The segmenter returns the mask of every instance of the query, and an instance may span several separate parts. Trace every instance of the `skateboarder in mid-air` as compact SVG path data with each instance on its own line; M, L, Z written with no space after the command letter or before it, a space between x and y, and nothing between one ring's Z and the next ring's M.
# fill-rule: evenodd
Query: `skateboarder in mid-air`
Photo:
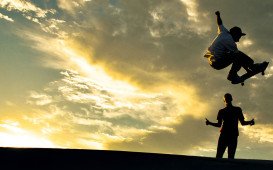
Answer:
M215 12L217 18L218 30L218 34L208 49L204 57L208 58L209 64L215 69L219 70L224 68L232 64L232 66L227 78L229 80L233 83L240 82L240 78L237 73L241 68L242 66L246 71L247 73L256 72L261 69L261 64L254 64L254 61L248 56L242 52L237 49L236 41L238 43L241 37L246 35L246 34L242 32L241 28L240 28L236 26L232 28L228 31L224 26L219 11Z
M237 146L237 139L239 135L238 127L238 123L240 120L241 125L245 126L246 125L254 125L255 123L253 118L251 121L245 121L243 115L242 110L240 107L236 107L232 105L232 95L228 93L227 92L224 96L224 102L226 106L226 107L220 110L219 110L217 118L218 122L217 123L211 122L207 119L206 120L206 125L209 125L217 127L222 127L220 131L220 134L218 142L216 158L222 158L227 147L228 149L228 158L233 159L234 159L235 154Z

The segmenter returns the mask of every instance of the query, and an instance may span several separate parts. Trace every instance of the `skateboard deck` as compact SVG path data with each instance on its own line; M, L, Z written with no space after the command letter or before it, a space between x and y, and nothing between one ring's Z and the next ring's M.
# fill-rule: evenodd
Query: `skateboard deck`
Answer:
M252 72L248 72L241 76L240 77L239 81L232 81L232 84L237 84L241 83L242 87L243 86L245 81L250 78L256 75L257 74L261 73L262 75L266 74L264 72L266 69L269 63L270 62L266 62L266 61L262 63L261 64L259 67L260 68Z

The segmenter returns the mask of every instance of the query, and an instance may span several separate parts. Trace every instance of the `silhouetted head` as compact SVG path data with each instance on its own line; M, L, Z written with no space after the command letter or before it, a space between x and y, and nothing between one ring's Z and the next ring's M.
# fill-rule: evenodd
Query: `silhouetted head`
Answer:
M231 104L231 103L233 99L232 100L232 95L230 93L226 93L224 96L224 101L226 105Z
M247 34L243 33L242 32L241 28L240 28L236 26L232 28L231 27L230 31L229 31L232 37L235 42L239 42L239 41L241 37L246 35Z

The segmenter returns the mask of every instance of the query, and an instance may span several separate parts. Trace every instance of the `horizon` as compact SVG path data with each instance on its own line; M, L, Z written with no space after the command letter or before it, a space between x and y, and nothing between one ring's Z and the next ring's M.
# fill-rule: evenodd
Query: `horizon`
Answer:
M76 0L68 2L64 0L25 1L17 0L0 0L0 33L1 41L0 68L1 72L0 81L0 147L28 147L115 150L215 157L219 133L219 129L205 125L205 118L216 122L218 110L224 107L223 98L224 93L231 93L233 97L233 104L242 108L246 121L255 118L255 126L239 126L238 145L235 158L268 160L273 158L273 95L272 88L273 78L272 53L273 37L272 32L273 2L266 0L261 2L251 1L229 1L195 0L147 1L129 2L122 0ZM237 43L238 48L250 56L257 62L270 61L264 76L258 75L246 81L244 86L231 84L226 78L230 67L217 71L211 68L203 55L217 34L217 27L215 11L220 11L224 26L228 29L238 25L246 35Z

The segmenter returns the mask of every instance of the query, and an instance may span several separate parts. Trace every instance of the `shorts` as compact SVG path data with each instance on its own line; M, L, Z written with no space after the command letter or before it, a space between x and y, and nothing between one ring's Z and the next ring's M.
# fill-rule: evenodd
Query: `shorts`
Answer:
M218 58L216 59L212 54L208 59L210 66L217 70L220 70L227 67L228 66L233 63L233 61L232 57L228 55L224 57L220 58Z

